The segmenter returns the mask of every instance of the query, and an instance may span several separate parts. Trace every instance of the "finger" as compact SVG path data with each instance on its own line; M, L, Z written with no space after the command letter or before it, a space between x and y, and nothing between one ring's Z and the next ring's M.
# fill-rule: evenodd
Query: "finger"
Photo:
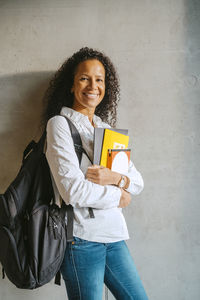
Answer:
M97 182L97 178L93 176L88 176L85 178L93 182Z
M98 181L97 183L96 179L87 178L88 181L98 184Z
M91 165L93 166L89 166L88 169L96 169L101 167L97 165Z
M92 170L88 170L86 174L88 175L86 176L97 176L97 171Z

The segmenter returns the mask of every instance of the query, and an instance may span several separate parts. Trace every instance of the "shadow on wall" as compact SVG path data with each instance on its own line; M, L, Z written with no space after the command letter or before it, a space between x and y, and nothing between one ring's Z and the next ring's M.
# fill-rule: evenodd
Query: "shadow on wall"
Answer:
M0 193L4 192L9 184L15 177L21 164L23 151L32 138L38 140L41 134L40 121L43 105L43 101L42 99L45 91L52 76L53 72L35 72L33 73L23 73L0 77L0 139L1 143L0 152Z

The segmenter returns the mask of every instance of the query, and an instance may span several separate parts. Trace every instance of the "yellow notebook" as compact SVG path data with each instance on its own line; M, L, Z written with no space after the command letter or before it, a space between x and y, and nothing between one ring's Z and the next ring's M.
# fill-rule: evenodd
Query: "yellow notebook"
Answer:
M107 129L105 129L101 156L100 165L106 167L107 165L107 159L108 149L126 149L128 148L129 136Z

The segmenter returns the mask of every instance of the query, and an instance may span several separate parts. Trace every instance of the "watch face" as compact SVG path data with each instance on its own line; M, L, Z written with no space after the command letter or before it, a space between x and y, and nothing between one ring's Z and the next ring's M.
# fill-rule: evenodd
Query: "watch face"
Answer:
M121 188L123 188L125 185L125 179L123 175L120 181L119 186Z

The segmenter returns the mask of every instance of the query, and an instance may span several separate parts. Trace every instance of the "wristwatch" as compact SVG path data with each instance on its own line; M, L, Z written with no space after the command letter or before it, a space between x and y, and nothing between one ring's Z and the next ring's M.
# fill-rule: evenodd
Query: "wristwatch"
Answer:
M118 187L123 188L125 187L126 183L126 177L123 175L121 175L121 178L118 184Z

